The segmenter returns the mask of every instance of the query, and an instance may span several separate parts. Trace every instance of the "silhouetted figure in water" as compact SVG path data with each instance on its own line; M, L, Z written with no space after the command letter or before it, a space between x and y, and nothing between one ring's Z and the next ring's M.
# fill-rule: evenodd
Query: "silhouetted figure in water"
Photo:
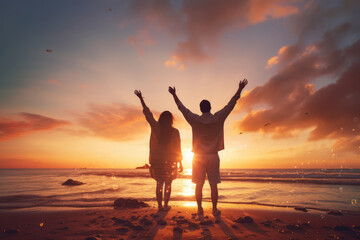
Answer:
M183 105L177 96L175 87L169 87L169 92L173 95L175 102L187 121L192 126L193 140L193 149L194 155L192 167L192 180L196 185L195 194L198 207L198 213L199 217L203 217L202 198L202 191L206 175L207 175L211 190L211 194L213 209L213 214L215 217L219 217L221 213L217 208L218 194L217 184L220 183L220 173L219 169L220 165L220 160L218 154L219 151L224 149L224 122L235 106L237 101L240 97L241 92L248 82L245 78L239 84L238 90L227 105L222 109L214 114L210 113L211 107L209 100L202 100L200 104L200 108L202 115L198 115L193 113Z
M179 162L179 171L182 172L183 170L182 162L181 143L179 131L175 128L172 127L173 119L171 112L167 111L162 112L158 121L155 120L150 110L146 105L140 91L136 90L134 92L140 99L145 117L151 127L150 148L150 154L149 159L151 176L157 181L156 192L156 196L159 210L169 210L170 208L168 204L171 193L171 182L177 177L178 165ZM165 191L164 196L164 208L162 205L163 188ZM164 182L165 184L165 190L164 188Z

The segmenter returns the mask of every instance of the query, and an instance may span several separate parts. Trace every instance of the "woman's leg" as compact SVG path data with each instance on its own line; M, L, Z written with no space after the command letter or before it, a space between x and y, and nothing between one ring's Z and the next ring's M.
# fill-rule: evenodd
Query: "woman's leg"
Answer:
M157 181L156 192L156 196L158 204L158 207L159 209L162 208L162 196L164 181Z
M168 208L168 203L170 198L171 192L171 188L172 180L166 180L165 182L165 186L164 201L164 207L167 208Z

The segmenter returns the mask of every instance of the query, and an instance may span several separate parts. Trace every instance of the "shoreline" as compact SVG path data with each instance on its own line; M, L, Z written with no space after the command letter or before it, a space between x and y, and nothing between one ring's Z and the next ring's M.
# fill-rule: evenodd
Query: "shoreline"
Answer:
M308 211L316 211L321 212L325 214L330 211L338 211L344 214L356 216L360 216L360 211L341 210L335 209L330 209L311 207L306 207L298 205L283 205L262 203L252 202L232 202L218 201L218 206L226 205L229 208L239 208L243 207L250 208L267 208L283 210L294 210L297 208L305 209ZM72 205L74 206L66 205L43 205L35 206L27 207L29 206L19 207L0 207L0 212L23 211L36 211L39 209L42 211L72 211L81 210L104 209L113 209L113 199L106 204L82 205ZM170 203L179 206L195 206L196 202L195 199L190 201L188 200L178 200L170 201ZM136 200L144 201L150 204L155 205L156 201L155 199L143 199L139 198ZM203 204L210 204L212 200L208 199L203 199ZM129 199L135 199L134 197Z
M245 238L256 239L360 239L360 217L345 213L341 216L332 215L316 210L305 212L298 211L292 208L284 208L241 204L231 204L219 203L219 208L222 212L221 221L216 223L214 218L211 214L211 203L207 202L203 204L205 216L204 222L199 221L196 216L196 202L175 202L171 202L172 208L167 212L158 212L154 202L148 202L150 207L135 209L92 208L88 209L57 209L47 210L40 207L26 210L12 210L0 211L2 216L0 223L2 230L0 238L13 239L91 239L132 239L241 239ZM240 222L245 216L250 217L254 222ZM14 230L14 233L6 233L6 230Z

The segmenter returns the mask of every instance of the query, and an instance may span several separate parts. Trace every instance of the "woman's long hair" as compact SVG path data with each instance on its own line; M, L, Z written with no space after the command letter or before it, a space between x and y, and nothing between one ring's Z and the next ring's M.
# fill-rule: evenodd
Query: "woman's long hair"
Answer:
M166 144L170 142L169 141L171 134L171 130L173 122L173 117L172 113L168 111L165 111L161 113L161 114L158 121L159 123L159 131L158 142L162 144Z

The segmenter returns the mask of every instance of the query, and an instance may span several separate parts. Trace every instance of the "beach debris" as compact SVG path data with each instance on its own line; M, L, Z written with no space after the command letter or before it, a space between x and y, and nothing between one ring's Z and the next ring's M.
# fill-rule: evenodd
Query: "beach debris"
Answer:
M134 226L131 221L123 219L120 219L116 218L118 219L114 220L114 225L120 225L128 227L132 227Z
M136 231L143 231L144 229L145 228L139 225L133 225L131 228Z
M96 235L87 237L85 240L102 240L102 236L99 234Z
M189 221L186 219L177 219L179 220L174 220L178 223L176 224L182 225L183 224L187 224Z
M295 207L294 209L299 211L308 212L306 208L302 207Z
M85 183L71 179L69 179L63 183L61 184L63 185L70 186L74 186L81 185L85 184Z
M165 220L161 219L157 221L157 224L162 226L166 226L167 224L167 222Z
M136 220L140 217L138 216L132 215L130 218L132 220Z
M50 49L46 49L45 51L46 53L50 53L54 51Z
M150 226L152 223L152 221L147 218L143 218L140 220L140 224L147 226Z
M272 227L272 223L274 223L270 220L265 221L260 223L262 224L266 227Z
M206 221L202 221L201 220L200 225L204 225L208 226L209 225L213 225L214 224L213 221L209 220L204 220Z
M236 220L234 220L235 222L242 223L254 223L254 221L250 216L246 216L244 217L240 217Z
M191 222L188 223L190 229L199 229L200 228L198 224Z
M283 234L290 233L291 233L291 231L284 229L278 229L279 234L280 233L285 233Z
M14 229L4 229L4 233L11 234L15 234L20 232L20 229L18 228Z
M126 233L130 231L129 228L123 227L122 228L118 228L115 230L121 233Z
M150 206L146 203L142 201L139 201L135 199L133 199L119 198L114 201L114 207L115 209L120 208L139 208L148 207Z
M350 227L345 225L338 225L334 227L335 230L340 231L352 231L354 230Z
M342 216L343 215L340 211L336 210L331 210L326 213L328 214L338 216Z
M293 231L303 230L303 229L300 225L296 224L297 225L293 224L289 224L285 226L286 228L287 229Z
M175 232L182 233L183 231L183 229L179 227L176 227L172 230Z

